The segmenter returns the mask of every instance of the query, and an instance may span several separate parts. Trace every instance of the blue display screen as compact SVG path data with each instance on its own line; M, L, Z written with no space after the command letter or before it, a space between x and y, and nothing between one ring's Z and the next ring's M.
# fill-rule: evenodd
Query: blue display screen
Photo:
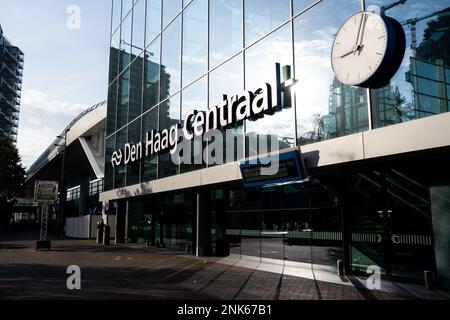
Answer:
M305 169L299 151L293 151L277 155L258 159L252 161L248 160L240 164L240 168L243 179L244 185L246 188L250 188L275 185L291 182L300 182L306 179ZM264 170L276 164L276 157L278 157L278 170L277 170L269 175L266 175Z

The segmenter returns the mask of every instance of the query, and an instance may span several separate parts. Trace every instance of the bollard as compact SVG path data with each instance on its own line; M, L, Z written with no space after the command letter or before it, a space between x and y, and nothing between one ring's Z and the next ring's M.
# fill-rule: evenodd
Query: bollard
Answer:
M424 271L425 285L426 289L429 290L433 290L434 288L434 272L430 271Z
M344 275L344 264L342 260L337 260L337 272L339 277L343 277Z

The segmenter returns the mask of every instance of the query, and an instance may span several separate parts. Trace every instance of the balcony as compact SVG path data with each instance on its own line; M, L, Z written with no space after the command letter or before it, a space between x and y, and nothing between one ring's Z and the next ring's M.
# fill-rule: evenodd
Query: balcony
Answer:
M19 95L17 91L17 88L13 85L12 85L3 79L0 79L0 88L5 90L7 90L2 92L6 92L10 94L14 97L18 97Z
M0 124L6 125L13 128L17 128L19 123L18 124L18 120L14 119L12 116L12 115L5 114L4 112L0 111Z
M11 99L4 95L0 92L0 106L4 106L3 107L12 109L13 111L18 113L19 111L18 104L19 106L19 104L15 98Z
M1 71L4 75L10 79L13 78L13 79L17 79L18 78L18 74L5 63L1 63Z

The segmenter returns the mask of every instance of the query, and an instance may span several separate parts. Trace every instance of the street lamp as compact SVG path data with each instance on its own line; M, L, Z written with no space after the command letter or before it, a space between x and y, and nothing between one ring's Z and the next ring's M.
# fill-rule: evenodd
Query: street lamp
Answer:
M64 140L64 144L63 155L61 172L60 179L60 190L59 194L60 200L60 221L58 222L62 223L64 218L64 206L66 194L64 184L65 186L65 163L66 159L67 141L67 134L70 130L70 128L67 128L64 132L64 136L57 136L58 139L63 140Z

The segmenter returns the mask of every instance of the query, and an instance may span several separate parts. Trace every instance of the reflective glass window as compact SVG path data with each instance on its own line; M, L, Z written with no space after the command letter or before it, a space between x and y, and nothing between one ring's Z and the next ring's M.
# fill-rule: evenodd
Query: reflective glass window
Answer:
M127 141L132 145L136 144L141 142L141 118L139 118L128 125L128 136ZM126 182L127 186L135 185L139 183L140 173L140 161L136 161L132 163L130 162L127 166L127 177ZM144 152L144 150L141 151Z
M229 96L239 94L244 90L243 63L243 55L240 54L234 58L210 73L209 84L209 106L217 106L222 101L224 93ZM212 154L212 149L210 154L223 163L230 161L239 161L243 155L242 151L244 150L244 140L243 136L244 130L243 124L230 129L234 136L234 146L227 148L227 136L223 134L223 159L219 159L218 153ZM239 157L238 149L241 152Z
M130 71L129 69L123 73L119 78L119 100L117 108L117 121L116 128L119 129L128 123L128 119L129 97L130 75Z
M158 168L158 157L154 155L152 156L147 156L142 163L142 182L146 182L158 179L157 178ZM143 115L142 120L142 137L145 142L147 133L153 130L158 131L158 109L157 107Z
M151 43L156 36L160 33L161 29L161 0L147 0L146 12L146 46Z
M129 114L128 118L130 122L131 121L137 118L142 112L143 85L143 74L144 62L143 55L140 55L132 64L130 67L130 98L129 96L130 101Z
M132 9L133 3L134 0L122 0L122 19L124 19L124 18L130 11Z
M179 91L181 83L181 17L179 16L162 34L161 78L161 101Z
M324 1L300 16L294 21L295 42L296 76L298 83L296 87L297 105L297 125L299 144L307 144L334 138L362 131L368 130L368 117L367 90L343 85L335 78L330 59L331 49L335 35L343 23L360 8L360 1L351 1L340 0L336 1ZM337 15L335 7L340 7Z
M159 107L159 131L163 130L168 129L173 125L180 123L180 93L161 103ZM159 154L159 166L158 170L159 174L159 179L178 174L178 165L173 163L170 153L166 153Z
M120 46L121 50L120 59L120 66L119 73L127 67L131 61L131 53L132 31L132 15L130 14L123 22L121 26L121 37Z
M144 111L146 111L153 107L157 105L159 101L160 72L160 48L161 42L159 37L146 49L144 58L145 68L144 73ZM161 71L165 73L165 67ZM168 80L168 76L164 79Z
M182 1L183 0L163 0L163 28L168 25L175 16L181 11Z
M400 68L388 85L378 90L372 90L373 123L375 128L383 127L394 124L435 115L449 111L449 95L447 87L450 83L450 78L446 76L445 70L450 67L450 21L448 13L450 6L450 0L435 1L431 0L410 0L386 9L385 14L399 21L403 26L406 37L406 55ZM383 8L391 3L391 1L383 0L379 5Z
M116 131L116 119L117 101L118 103L117 95L118 83L116 79L109 87L108 90L107 117L107 135L109 135Z
M221 63L238 51L242 48L243 44L242 20L243 20L242 0L217 0L215 1L210 1L210 66L214 67Z
M144 49L145 25L145 0L139 0L135 5L133 9L133 27L132 46L132 50L133 58L141 54Z
M312 5L318 1L316 0L293 0L293 14L294 16L305 10ZM326 0L324 1L328 1L330 0ZM355 0L357 1L359 0Z
M182 76L183 86L187 85L206 73L207 69L208 35L208 0L195 0L184 10L183 23L183 72Z
M206 77L204 77L199 80L190 86L184 89L182 93L182 111L181 115L184 122L184 118L187 112L191 110L204 111L206 110L207 100L207 88Z
M105 191L108 191L113 189L114 185L113 186L114 176L114 168L112 167L111 160L112 155L115 150L116 143L116 139L115 135L114 135L106 139L105 154L105 161Z
M114 189L121 188L125 187L126 177L126 165L125 167L123 160L121 164L121 165L115 167ZM116 135L116 147L117 149L121 148L122 149L127 142L127 128L123 128L123 129L119 131Z
M187 88L184 89L182 93L182 114L183 126L185 126L186 116L187 113L192 110L201 111L205 111L207 107L207 82L205 76ZM203 168L203 155L204 145L201 139L193 139L189 145L183 150L183 157L185 163L182 163L180 169L182 173L188 172Z
M292 46L290 25L286 25L247 50L245 54L246 64L246 81L245 85L247 90L254 92L265 82L272 83L275 75L275 67L277 62L282 66L292 66ZM294 109L287 104L280 111L271 116L267 114L264 118L253 121L250 120L246 121L246 134L253 139L265 139L269 145L273 138L273 146L279 145L280 149L288 148L295 145L295 124ZM261 149L257 152L271 151ZM247 149L252 147L248 145Z
M247 46L268 33L272 30L288 20L290 16L290 0L280 0L276 1L270 0L245 0L245 41Z
M114 33L119 26L121 21L121 0L113 0L112 3L112 32Z
M109 83L110 83L114 80L115 80L119 73L119 66L120 44L120 29L111 37L110 52L109 73Z
M224 94L231 95L239 94L243 91L244 87L243 76L243 56L244 55L240 54L235 57L210 73L209 88L209 105L216 105L220 103Z

